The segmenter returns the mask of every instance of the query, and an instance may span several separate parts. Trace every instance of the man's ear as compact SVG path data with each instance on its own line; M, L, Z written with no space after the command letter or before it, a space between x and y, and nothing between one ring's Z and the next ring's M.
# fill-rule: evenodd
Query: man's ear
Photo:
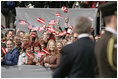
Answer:
M116 15L112 15L111 20L112 26L116 31L117 29L117 16Z

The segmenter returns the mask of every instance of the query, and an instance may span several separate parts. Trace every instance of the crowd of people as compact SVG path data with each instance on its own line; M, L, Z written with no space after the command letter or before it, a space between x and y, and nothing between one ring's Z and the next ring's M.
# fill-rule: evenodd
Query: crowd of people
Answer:
M65 76L72 77L94 77L93 71L94 49L95 43L99 42L99 40L103 40L102 41L104 40L102 39L105 35L109 29L105 30L104 29L100 31L100 35L93 36L92 33L94 29L93 29L91 20L89 18L85 17L82 16L76 19L75 26L73 29L74 30L68 31L71 29L68 27L69 19L70 19L68 15L67 15L65 19L65 26L64 30L66 31L66 34L59 36L58 33L63 32L62 28L60 26L60 20L58 17L55 23L52 19L49 24L49 27L55 29L55 33L52 32L48 30L46 30L38 37L37 31L32 29L31 29L29 33L24 32L19 29L13 30L8 30L5 34L1 33L1 64L4 65L32 65L43 66L50 69L54 70L53 78L54 77L67 77ZM116 24L115 15L113 13L109 13L109 15L103 15L104 17L114 15L114 16L105 19L105 22L110 28L117 29L114 27L118 26L114 24ZM100 77L116 77L116 72L115 70L114 75L108 76L106 74L102 73L103 72L101 69L100 73ZM96 56L97 60L99 66L97 67L103 68L101 65L99 57ZM55 28L56 25L59 28ZM99 47L102 47L102 45L99 45ZM106 40L109 40L110 36L109 38ZM105 52L99 51L103 53ZM102 58L103 60L105 59L103 58ZM107 49L106 47L105 50ZM97 50L98 51L101 49Z
M22 65L42 65L46 67L55 68L56 68L59 63L60 57L60 52L62 47L68 44L72 43L76 41L78 37L78 35L77 33L72 31L73 32L68 32L69 27L68 26L69 16L67 15L65 19L65 29L63 29L67 31L67 34L62 36L58 36L58 33L63 31L61 27L60 26L60 20L58 17L57 22L53 23L52 24L52 20L50 21L49 26L49 27L54 28L56 29L56 32L55 34L47 30L45 30L38 38L37 31L35 30L30 30L30 32L28 33L23 32L25 31L20 31L20 29L17 29L17 33L16 34L14 30L8 30L5 34L4 36L2 33L2 39L1 44L3 49L4 47L6 52L10 52L10 51L14 52L13 55L17 53L17 57L14 57L9 59L8 57L12 57L8 55L7 59L6 57L6 53L5 55L4 50L2 50L2 61L5 56L3 64L10 65L17 65L15 64ZM97 38L97 35L94 39L93 35L90 35L90 38L94 41L96 41L100 38ZM54 27L56 26L58 27L57 29ZM9 62L11 63L6 63ZM45 52L46 51L48 52ZM15 58L17 59L14 59Z

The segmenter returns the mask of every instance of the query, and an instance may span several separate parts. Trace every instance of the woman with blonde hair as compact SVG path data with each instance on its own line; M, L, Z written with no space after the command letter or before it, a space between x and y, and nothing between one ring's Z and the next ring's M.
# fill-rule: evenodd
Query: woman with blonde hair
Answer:
M60 54L61 50L63 46L63 45L62 41L57 41L56 44L58 54Z
M22 41L22 48L24 44L25 43L29 43L30 41L30 35L27 33L26 32L23 36Z
M51 40L48 41L47 48L46 49L51 53L49 54L55 55L57 51L56 44L56 42L55 41L51 39Z
M43 57L43 60L41 64L45 66L46 67L53 69L55 69L58 65L60 61L60 56L57 51L56 42L53 40L49 40L47 45L47 49L50 53L50 54Z

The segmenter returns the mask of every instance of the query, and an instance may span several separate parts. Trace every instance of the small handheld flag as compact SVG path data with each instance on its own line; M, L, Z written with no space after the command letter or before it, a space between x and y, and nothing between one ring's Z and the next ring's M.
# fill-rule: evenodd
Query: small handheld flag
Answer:
M18 20L18 23L21 25L26 25L26 21L22 20Z
M39 17L38 19L37 17L37 21L41 23L41 24L45 24L45 20L43 20L43 19Z
M28 29L37 30L39 29L39 27L34 25L28 25Z
M56 15L57 17L61 17L62 19L62 15L61 14L57 12Z
M1 49L5 56L7 53L7 52L4 46L2 49L1 47Z
M44 30L46 27L46 25L42 25L39 29L40 32Z
M66 30L65 30L62 32L58 33L58 36L63 36L67 34Z
M50 53L49 51L44 48L41 50L47 55L51 54Z
M60 9L66 13L68 12L68 9L64 6Z

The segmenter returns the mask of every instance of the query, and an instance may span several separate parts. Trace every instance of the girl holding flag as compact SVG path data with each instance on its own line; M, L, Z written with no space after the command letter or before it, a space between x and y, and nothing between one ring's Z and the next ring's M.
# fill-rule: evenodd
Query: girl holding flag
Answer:
M60 58L60 56L57 51L56 42L53 40L49 40L49 41L47 45L47 50L50 52L49 55L44 56L43 59L42 63L41 64L46 67L49 68L54 69L58 66Z
M30 53L31 51L31 47L30 43L25 43L23 47L23 53L20 54L19 58L18 65L23 65L24 64L29 65L33 65L34 64L33 59L34 59L34 55Z

